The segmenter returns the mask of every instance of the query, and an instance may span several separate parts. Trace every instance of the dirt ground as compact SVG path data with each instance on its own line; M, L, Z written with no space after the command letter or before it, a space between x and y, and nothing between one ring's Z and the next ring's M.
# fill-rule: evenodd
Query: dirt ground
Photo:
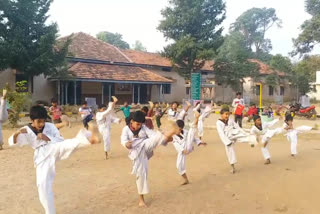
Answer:
M134 176L130 174L131 166L127 150L120 145L120 134L124 123L112 126L112 152L109 160L104 159L103 145L100 144L81 149L73 154L69 159L56 163L56 176L54 184L55 202L58 213L68 214L119 213L192 213L233 214L259 214L281 213L318 214L320 209L319 197L320 193L320 131L314 131L299 136L298 156L294 158L290 157L290 146L283 134L272 139L270 146L272 164L267 166L263 164L264 161L259 147L252 148L245 144L239 144L235 146L238 162L237 167L240 171L235 175L230 174L224 148L218 137L215 126L218 115L211 115L205 123L206 128L204 140L208 143L207 147L199 147L187 157L187 172L191 184L184 186L179 186L182 181L175 168L176 152L172 145L157 148L154 157L150 160L149 183L151 193L146 196L147 208L137 208L137 194ZM33 161L33 151L30 147L14 148L8 148L7 139L14 131L8 129L3 131L6 149L0 152L0 214L34 214L43 213L42 207L38 199ZM72 138L82 125L78 122L71 129L65 128L60 131L65 138ZM314 125L318 121L295 120L295 125Z

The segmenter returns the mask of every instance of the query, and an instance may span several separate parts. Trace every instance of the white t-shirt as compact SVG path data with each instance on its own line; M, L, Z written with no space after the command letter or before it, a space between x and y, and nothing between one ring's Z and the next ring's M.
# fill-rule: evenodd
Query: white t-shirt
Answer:
M305 108L310 107L310 100L309 96L305 95L304 95L300 97L300 103L302 108Z
M90 115L92 111L91 110L89 107L85 108L80 107L79 110L79 111L81 114L81 118L84 119L89 115Z

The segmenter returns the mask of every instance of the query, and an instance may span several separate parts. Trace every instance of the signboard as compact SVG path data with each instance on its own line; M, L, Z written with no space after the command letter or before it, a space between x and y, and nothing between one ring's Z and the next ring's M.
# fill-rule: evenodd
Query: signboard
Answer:
M191 99L194 100L200 100L201 98L201 73L192 73L191 76Z

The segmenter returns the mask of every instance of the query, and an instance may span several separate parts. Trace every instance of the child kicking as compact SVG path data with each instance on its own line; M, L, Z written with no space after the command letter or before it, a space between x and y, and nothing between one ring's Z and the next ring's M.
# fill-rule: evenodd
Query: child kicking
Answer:
M270 122L263 122L261 121L261 117L257 115L254 115L253 117L254 123L254 127L253 125L250 131L251 135L255 135L258 143L261 143L261 149L263 156L265 160L265 164L270 164L271 162L270 158L271 158L268 148L269 142L272 137L277 134L281 133L283 129L282 128L272 129L269 128L276 124L279 120L280 119L276 119Z
M283 125L283 129L288 133L284 134L287 136L287 139L290 143L291 156L294 157L297 155L297 148L298 138L298 134L301 133L312 130L312 127L306 126L302 126L295 128L293 126L293 118L289 113L285 118L285 122Z
M187 115L189 109L191 105L190 102L186 101L186 105L184 109L180 112L178 110L178 103L176 102L172 103L171 107L168 111L168 118L173 121L180 120L184 120L186 115Z
M217 122L216 124L218 133L221 140L225 147L227 157L232 169L231 168L231 173L235 173L236 172L235 165L237 162L235 153L234 149L234 145L236 142L239 143L249 143L252 147L257 143L256 141L256 137L247 133L241 128L240 129L239 125L229 118L230 114L229 108L226 107L220 110L221 117Z
M198 123L198 135L200 139L202 139L204 132L204 119L208 117L212 110L212 108L214 105L213 101L212 100L209 106L208 104L202 112L201 113L200 107L201 109L201 102L197 103L194 109L193 108L194 113L196 111L200 113L200 115Z
M188 130L184 129L184 121L182 120L177 120L176 123L179 128L179 133L173 136L173 144L178 153L177 157L176 166L178 170L178 172L182 177L184 180L182 184L183 185L189 184L189 181L186 172L186 155L190 154L193 150L194 149L193 145L194 143L199 146L201 145L206 146L206 143L201 142L200 138L196 138L197 127L200 116L200 115L196 110L195 115L195 120L188 132Z
M33 106L30 110L30 118L32 122L29 125L25 126L13 134L9 139L9 145L20 145L18 146L29 145L34 149L34 165L36 169L36 176L39 198L46 214L55 214L56 212L54 202L54 195L52 190L52 186L55 175L55 164L57 161L66 159L78 148L95 143L98 143L99 139L97 136L97 132L96 127L92 124L89 125L88 129L82 129L75 138L64 140L61 136L58 130L54 125L55 124L45 122L47 117L47 112L45 108L40 106Z
M1 99L0 100L0 150L4 149L3 148L3 140L2 129L2 125L8 118L8 112L7 108L6 99L7 90L4 89L2 95Z
M145 122L145 115L142 111L137 111L131 115L130 122L128 125L123 128L121 138L121 144L129 150L129 159L132 160L133 164L132 172L131 173L136 175L136 183L139 196L139 207L147 207L144 199L144 195L149 193L149 189L147 180L148 174L148 163L149 159L153 156L153 151L157 146L161 144L165 144L171 141L173 135L178 133L178 128L174 125L166 134L162 134L161 132L148 129L143 123Z
M108 152L110 152L110 144L111 128L111 124L114 123L118 123L118 125L121 121L122 120L116 117L115 117L112 111L114 107L118 100L117 98L113 96L113 98L112 96L113 102L109 102L108 107L108 108L103 104L99 106L99 110L96 114L96 119L99 131L103 138L105 155L106 155L106 159L108 159Z
M160 130L162 124L161 123L161 119L169 107L169 104L167 104L165 109L164 110L161 108L159 103L155 103L155 114L156 122L158 130Z

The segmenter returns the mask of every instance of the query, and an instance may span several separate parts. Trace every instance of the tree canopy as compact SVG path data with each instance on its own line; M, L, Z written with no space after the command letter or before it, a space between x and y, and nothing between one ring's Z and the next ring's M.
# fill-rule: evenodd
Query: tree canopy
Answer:
M241 33L244 37L246 42L247 47L251 49L255 53L255 57L262 60L266 57L265 54L269 52L272 48L271 40L266 38L265 39L265 35L268 30L275 25L281 28L281 20L277 17L276 12L274 8L253 8L246 11L236 19L236 21L231 25L230 30L232 32L236 31Z
M296 55L300 54L300 57L312 51L317 44L319 44L320 40L320 0L306 0L306 10L312 17L311 19L307 20L301 25L301 29L302 31L296 39L293 39L295 49L292 53L292 55Z
M147 51L147 48L144 46L143 45L141 41L137 40L136 39L135 44L132 45L132 49L134 50L143 51Z
M232 32L231 34L226 36L223 44L218 50L218 54L215 58L214 70L216 71L216 78L219 83L230 86L234 90L239 92L242 88L242 84L245 80L246 77L253 77L255 78L258 74L258 68L256 64L252 63L248 60L252 55L250 48L246 45L246 41L244 37L241 33L237 32Z
M106 31L102 31L104 32L100 32L96 35L96 39L97 38L103 41L113 45L119 48L124 49L130 49L130 45L126 42L123 39L121 34L117 33L113 33Z
M56 40L58 36L58 31L56 23L47 24L48 17L48 10L53 0L35 0L31 1L27 0L1 0L0 11L0 69L12 68L24 73L28 76L35 76L43 73L48 76L53 75L60 72L60 68L64 66L66 62L65 59L68 49L69 42L65 43L59 47L56 44Z
M186 78L190 78L190 74L197 71L203 67L205 60L212 59L215 54L217 49L221 46L223 39L221 35L223 29L220 25L225 18L225 4L223 0L170 0L169 2L170 6L161 11L163 18L158 28L164 35L166 39L171 41L173 43L164 48L163 56L170 58L174 65L178 65L181 69L182 73Z

